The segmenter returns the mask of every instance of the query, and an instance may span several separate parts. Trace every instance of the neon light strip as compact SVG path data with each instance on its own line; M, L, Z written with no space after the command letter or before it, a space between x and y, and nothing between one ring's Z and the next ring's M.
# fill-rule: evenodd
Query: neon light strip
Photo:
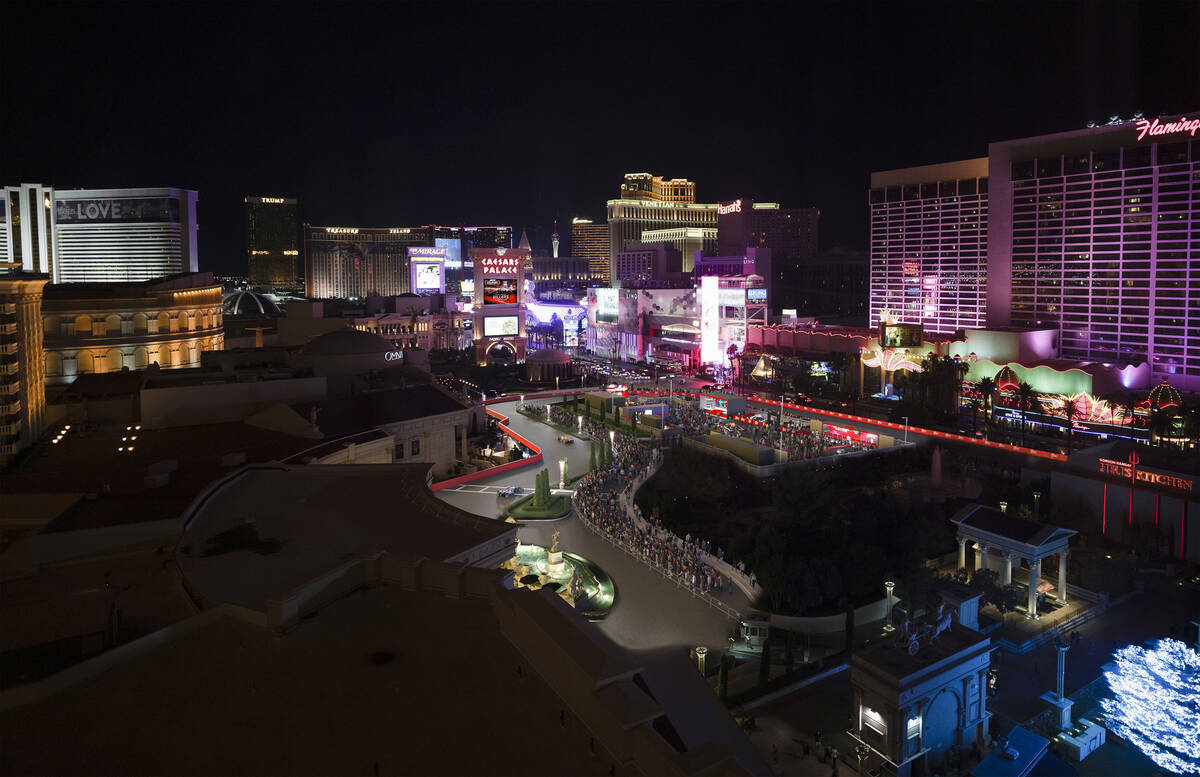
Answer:
M1107 503L1107 482L1105 482L1103 486L1102 509L1102 536L1106 534L1106 525Z

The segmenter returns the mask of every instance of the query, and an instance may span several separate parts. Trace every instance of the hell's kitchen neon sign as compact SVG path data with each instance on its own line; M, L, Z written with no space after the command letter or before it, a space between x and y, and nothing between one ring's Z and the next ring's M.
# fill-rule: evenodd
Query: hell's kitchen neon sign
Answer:
M718 215L724 215L732 213L740 213L742 209L742 200L738 199L727 205L719 204L718 203L717 210Z
M1135 458L1133 462L1124 462L1103 458L1099 458L1099 469L1102 474L1114 475L1137 482L1143 482L1184 491L1192 491L1194 481L1178 477L1137 468Z
M1148 135L1153 137L1184 132L1192 137L1196 136L1197 130L1200 130L1200 119L1189 119L1181 116L1177 121L1169 122L1161 122L1157 119L1151 120L1142 119L1137 122L1138 135L1136 140L1140 141Z

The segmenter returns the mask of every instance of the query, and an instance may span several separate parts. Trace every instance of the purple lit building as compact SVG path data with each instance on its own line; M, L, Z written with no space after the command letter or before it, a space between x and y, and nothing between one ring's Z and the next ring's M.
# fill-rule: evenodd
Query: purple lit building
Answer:
M871 227L871 323L886 309L902 322L923 324L928 331L948 333L961 328L1056 328L1058 354L1063 359L1121 365L1149 363L1154 383L1165 378L1180 389L1200 390L1200 210L1200 137L1200 113L1181 117L1126 121L1068 132L990 144L987 158L874 173L870 195Z

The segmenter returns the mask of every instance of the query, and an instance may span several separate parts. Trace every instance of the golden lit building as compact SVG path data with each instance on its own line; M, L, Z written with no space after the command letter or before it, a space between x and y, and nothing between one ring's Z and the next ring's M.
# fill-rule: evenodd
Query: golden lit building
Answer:
M625 174L619 199L607 201L608 252L607 263L609 280L615 277L616 256L632 243L645 241L644 232L652 230L717 229L717 204L695 203L695 183L684 179L666 179L646 173Z
M299 256L297 214L297 200L293 198L273 197L244 197L246 220L248 281L252 284L289 288L299 288Z
M685 179L667 179L647 173L631 173L625 175L625 180L621 187L621 199L684 203L695 203L695 183Z
M0 467L7 466L12 457L38 440L45 426L45 398L43 370L41 309L43 289L49 281L48 276L19 273L0 275Z
M609 283L609 232L607 224L595 224L590 220L577 217L572 219L571 236L571 253L573 257L586 259L592 278L596 280L603 279L604 283Z
M48 385L71 384L77 375L143 369L154 363L164 369L200 366L202 351L223 350L222 285L214 283L211 272L180 274L137 283L100 283L58 284L47 286L42 307L45 357L45 380Z

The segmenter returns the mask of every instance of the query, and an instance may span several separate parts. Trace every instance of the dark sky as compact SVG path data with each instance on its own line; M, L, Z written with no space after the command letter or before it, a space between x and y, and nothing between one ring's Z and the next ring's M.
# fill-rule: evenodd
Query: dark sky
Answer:
M24 2L6 9L4 65L0 69L1 183L40 182L62 187L177 186L199 190L201 269L244 273L243 195L298 196L304 221L339 225L506 224L528 228L535 247L548 247L551 221L581 215L600 220L625 171L692 178L703 202L745 197L822 208L822 247L866 245L866 192L870 171L986 155L986 142L1073 129L1114 114L1185 112L1200 108L1200 3L977 4L827 3L559 3L299 4L196 3L84 5Z

